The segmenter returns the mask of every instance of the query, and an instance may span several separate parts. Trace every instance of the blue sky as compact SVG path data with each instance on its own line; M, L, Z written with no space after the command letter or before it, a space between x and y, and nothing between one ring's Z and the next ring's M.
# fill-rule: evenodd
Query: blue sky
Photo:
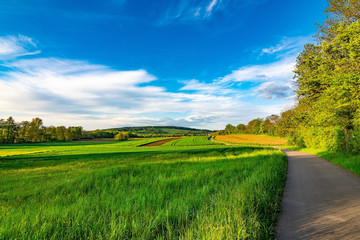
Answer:
M293 67L297 56L305 44L312 41L312 36L316 31L315 22L322 23L326 0L309 1L267 0L159 0L155 1L137 0L72 1L64 0L13 0L0 2L0 118L14 117L17 121L28 120L34 117L41 117L47 125L80 125L88 129L141 125L173 125L213 129L222 129L228 123L236 124L246 123L252 119L278 113L294 105Z

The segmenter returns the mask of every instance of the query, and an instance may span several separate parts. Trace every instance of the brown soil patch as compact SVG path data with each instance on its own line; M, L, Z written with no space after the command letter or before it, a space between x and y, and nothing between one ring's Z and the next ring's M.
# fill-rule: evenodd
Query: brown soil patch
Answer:
M168 142L181 138L182 137L174 137L176 138L167 139L154 142L143 145L140 147L145 147L156 146L160 146Z

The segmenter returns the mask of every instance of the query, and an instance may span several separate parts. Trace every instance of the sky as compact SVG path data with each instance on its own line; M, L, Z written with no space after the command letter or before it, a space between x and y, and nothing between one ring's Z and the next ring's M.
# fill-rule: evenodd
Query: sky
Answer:
M0 0L0 118L14 117L16 121L30 120L35 117L40 117L46 126L82 126L87 130L129 126L166 125L190 127L215 130L224 128L226 124L244 124L258 117L262 118L289 109L296 101L295 85L293 71L297 55L302 51L304 44L312 42L317 29L315 23L321 23L324 19L323 12L327 5L326 0L159 0L155 1L141 0L103 0L99 1L81 0L74 1L64 0Z

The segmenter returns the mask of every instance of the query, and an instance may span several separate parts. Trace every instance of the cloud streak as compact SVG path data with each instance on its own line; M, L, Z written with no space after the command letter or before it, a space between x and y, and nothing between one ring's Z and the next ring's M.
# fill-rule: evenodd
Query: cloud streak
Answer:
M28 37L21 35L17 35L19 36L0 36L0 60L7 60L15 58L21 56L38 54L40 51L36 49L36 45L32 39Z

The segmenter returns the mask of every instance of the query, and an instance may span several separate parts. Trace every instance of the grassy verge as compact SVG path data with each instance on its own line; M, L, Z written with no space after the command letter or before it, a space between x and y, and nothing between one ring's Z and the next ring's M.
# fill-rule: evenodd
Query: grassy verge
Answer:
M301 151L313 154L325 159L356 174L360 176L360 155L355 155L345 152L337 152L325 150L309 148L287 147L285 148L287 149Z
M148 148L124 146L119 143L96 144L32 146L40 152L0 157L0 239L92 239L96 238L109 239L270 239L274 238L278 210L286 177L287 164L285 155L278 150L261 148L217 145L185 147L164 146ZM18 146L5 146L0 151L15 152L22 148ZM29 146L29 151L35 150Z

